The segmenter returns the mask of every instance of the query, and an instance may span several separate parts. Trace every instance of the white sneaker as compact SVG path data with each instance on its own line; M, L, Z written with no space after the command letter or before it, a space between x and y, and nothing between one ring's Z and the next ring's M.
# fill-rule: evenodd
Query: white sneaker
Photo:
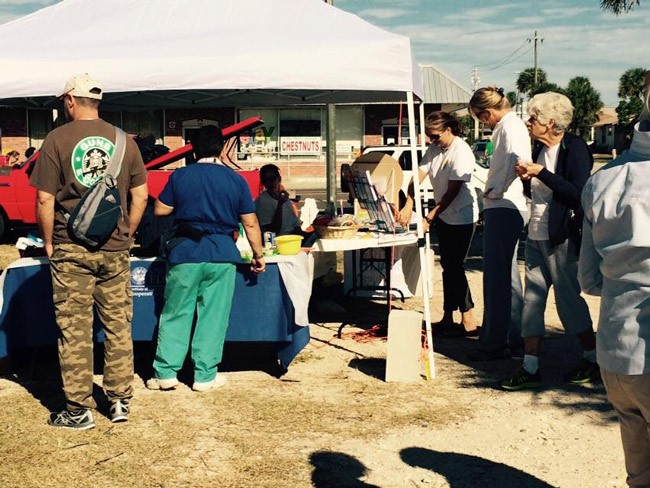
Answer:
M207 382L194 382L192 387L193 391L202 392L217 388L224 386L227 382L227 379L224 375L220 374L215 377L214 380Z
M163 379L151 378L146 382L146 388L153 390L171 390L175 389L178 384L178 380L176 378L161 380Z

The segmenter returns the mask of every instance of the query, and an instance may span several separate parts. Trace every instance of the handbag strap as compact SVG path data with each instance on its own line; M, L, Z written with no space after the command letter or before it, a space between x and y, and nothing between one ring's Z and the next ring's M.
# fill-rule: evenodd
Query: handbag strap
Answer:
M115 126L116 136L116 140L114 149L113 153L105 171L105 177L110 177L114 179L118 169L123 159L125 153L126 143L126 133L121 129Z

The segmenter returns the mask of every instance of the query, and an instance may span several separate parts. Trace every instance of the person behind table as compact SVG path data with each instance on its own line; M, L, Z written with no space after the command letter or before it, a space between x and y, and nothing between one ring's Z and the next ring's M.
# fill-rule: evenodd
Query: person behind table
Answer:
M292 234L303 235L301 228L301 223L294 211L294 208L288 194L282 185L282 181L279 168L273 164L268 164L261 167L260 172L260 180L265 189L259 196L255 202L256 212L261 228L263 232L269 231L273 232L278 236Z
M591 173L593 158L585 141L581 138L566 132L573 116L573 106L567 97L558 93L550 92L534 96L528 103L529 118L526 125L531 136L536 141L532 161L520 161L515 168L524 185L524 192L532 201L525 252L525 287L522 326L525 353L522 366L500 385L510 391L542 387L538 360L545 330L544 315L550 287L554 289L557 311L565 331L578 336L582 346L583 360L566 375L569 382L579 384L595 380L600 376L596 361L595 336L587 304L580 294L580 288L577 278L577 261L583 215L580 199L582 189Z
M254 254L250 269L255 273L263 273L265 268L260 230L250 190L245 179L221 163L219 157L223 149L223 138L219 128L209 125L201 128L192 142L196 162L173 172L155 203L155 216L175 215L175 221L180 231L175 244L167 256L169 266L166 277L165 302L160 319L156 353L153 365L154 376L145 383L148 388L166 390L175 388L178 384L177 375L184 362L191 343L191 356L194 367L193 391L205 391L225 385L226 377L216 373L222 354L235 287L236 264L242 261L233 237L241 221Z
M627 484L632 487L650 487L650 363L650 233L647 228L650 221L650 71L646 71L645 105L639 120L635 126L630 149L599 170L587 181L582 194L582 203L585 214L578 271L578 278L584 292L601 297L600 313L597 331L597 357L608 398L618 414L627 474Z
M130 137L126 137L126 149L116 180L120 195L123 217L107 243L96 251L73 242L68 234L64 212L71 212L85 192L102 177L115 147L115 127L99 118L98 108L103 94L102 84L85 73L69 79L61 96L68 123L51 131L43 143L38 163L34 168L29 181L37 190L37 218L46 253L49 258L53 286L55 318L61 334L58 346L66 408L60 412L50 414L49 425L74 429L89 429L95 426L92 411L97 406L93 396L93 311L97 314L105 331L103 387L110 403L110 418L112 422L127 421L133 390L133 348L131 330L132 308L129 248L147 202L147 173L136 145ZM102 161L103 165L93 175L86 171L89 159Z
M456 336L477 335L477 329L472 312L474 305L465 272L464 264L478 219L478 206L476 194L470 183L475 164L475 157L469 145L460 137L462 132L460 123L455 116L441 111L429 113L425 121L425 132L431 142L420 164L419 178L421 183L429 175L436 204L424 218L423 226L426 232L433 223L438 239L443 282L444 314L437 328L439 334ZM400 222L407 226L411 218L413 206L413 187L411 183L406 203L400 214ZM458 309L461 313L461 325L454 323L453 314Z
M483 361L507 358L521 350L521 313L523 302L521 281L516 260L518 242L528 217L527 200L523 193L523 186L515 171L517 160L531 161L530 139L525 124L512 110L502 88L486 87L475 91L469 103L470 113L481 122L493 129L492 138L494 150L483 197L484 208L483 251L484 264L483 281L484 307L483 325L480 332L478 349L468 354L471 361Z
M18 151L14 150L11 151L6 154L5 165L6 166L11 167L15 166L19 164L20 154Z

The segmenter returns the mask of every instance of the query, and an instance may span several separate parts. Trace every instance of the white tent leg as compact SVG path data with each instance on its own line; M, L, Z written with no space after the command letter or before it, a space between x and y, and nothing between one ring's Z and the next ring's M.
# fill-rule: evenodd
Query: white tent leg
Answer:
M435 371L432 338L430 308L429 271L426 254L424 234L422 224L422 218L417 219L417 231L422 283L424 310L425 327L427 343L427 354L426 375L428 380L435 377ZM416 139L415 114L414 98L412 92L407 92L408 117L409 121L409 137L412 161L412 180L414 184L415 206L415 211L418 216L422 216L422 207L420 195L419 170Z

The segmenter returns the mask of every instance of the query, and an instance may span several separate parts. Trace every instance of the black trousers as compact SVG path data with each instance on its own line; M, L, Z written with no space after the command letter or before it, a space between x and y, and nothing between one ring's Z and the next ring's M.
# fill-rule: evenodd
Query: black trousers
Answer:
M465 312L472 309L474 305L465 272L464 264L474 232L476 224L450 225L438 218L434 222L435 229L438 239L443 284L444 312L451 312L458 310Z

